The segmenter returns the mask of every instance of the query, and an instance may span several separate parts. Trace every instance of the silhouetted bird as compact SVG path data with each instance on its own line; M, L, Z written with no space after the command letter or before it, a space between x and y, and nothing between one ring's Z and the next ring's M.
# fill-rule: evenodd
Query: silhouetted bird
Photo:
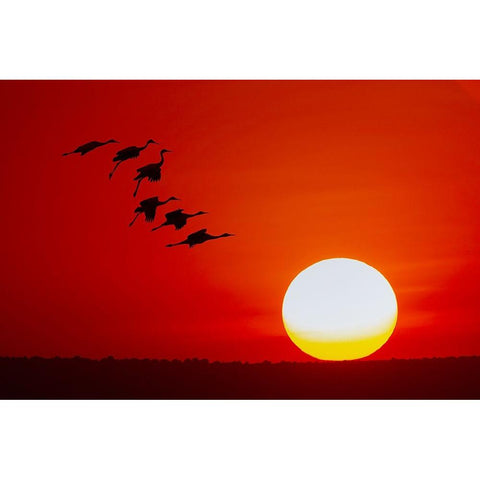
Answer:
M135 146L128 147L117 152L115 157L113 158L113 162L117 162L113 169L109 175L110 180L111 179L115 171L121 163L132 158L136 158L140 155L141 151L147 148L149 144L159 144L150 138L143 147L139 147Z
M160 154L161 158L160 162L149 164L144 166L137 169L138 175L133 179L137 181L137 185L133 195L135 197L138 191L140 185L143 180L147 179L151 182L158 182L161 177L161 168L164 162L163 154L171 151L162 148Z
M118 141L111 139L105 142L93 141L80 146L73 151L72 152L64 153L63 156L80 153L81 157L82 156L99 147L110 143L119 143Z
M181 245L186 244L191 248L195 245L203 243L207 241L216 239L224 237L235 236L229 233L224 233L220 235L214 236L216 235L211 235L207 233L207 229L202 229L187 236L187 237L184 241L174 244L167 244L166 247L172 247Z
M183 213L183 209L179 209L165 214L166 221L162 224L152 229L154 231L162 227L170 225L174 225L176 230L183 228L186 224L188 219L195 216L206 214L209 212L199 211L193 214Z
M135 210L136 215L132 221L128 226L132 226L140 214L144 213L146 222L152 222L155 217L157 207L158 207L167 203L170 201L181 200L173 196L164 201L160 201L157 196L142 200L139 206Z

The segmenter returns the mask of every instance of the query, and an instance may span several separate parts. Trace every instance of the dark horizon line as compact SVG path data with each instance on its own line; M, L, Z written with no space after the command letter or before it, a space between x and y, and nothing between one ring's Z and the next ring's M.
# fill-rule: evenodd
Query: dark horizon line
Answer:
M46 357L35 355L31 356L0 356L0 361L5 360L79 360L95 362L108 361L141 361L164 362L175 363L198 362L213 364L233 364L256 365L269 364L273 365L290 364L316 364L320 363L329 364L340 364L356 362L383 363L394 361L396 362L403 361L447 360L452 360L479 359L480 355L471 355L432 357L422 357L400 358L393 357L389 359L367 359L367 357L350 360L328 360L314 359L303 361L294 361L290 360L272 361L267 359L253 362L240 360L221 361L219 360L210 360L206 358L192 357L181 359L154 358L144 357L116 357L109 355L105 357L97 358L84 357L77 355L69 357L62 357L60 356Z

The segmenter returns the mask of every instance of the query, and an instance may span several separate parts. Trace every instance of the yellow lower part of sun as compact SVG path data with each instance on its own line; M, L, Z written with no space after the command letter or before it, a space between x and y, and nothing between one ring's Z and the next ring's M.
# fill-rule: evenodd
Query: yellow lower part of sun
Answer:
M395 315L386 329L381 332L368 336L360 338L342 339L329 340L312 338L310 335L292 331L285 326L287 333L292 341L304 352L318 359L335 361L359 359L367 356L373 353L386 343L395 328L397 316Z

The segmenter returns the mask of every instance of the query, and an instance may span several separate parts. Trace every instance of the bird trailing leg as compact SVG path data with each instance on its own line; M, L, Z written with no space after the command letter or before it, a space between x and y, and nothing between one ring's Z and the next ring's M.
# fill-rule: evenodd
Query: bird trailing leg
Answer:
M159 229L165 226L167 224L165 223L162 224L158 226L153 228L152 231L158 230Z
M129 227L131 227L134 223L140 214L141 213L137 213L133 220L130 222Z
M138 180L136 188L133 195L135 198L138 191L140 185L143 179L143 178L139 180Z
M118 161L120 162L117 162L112 171L111 171L109 175L109 179L111 179L114 173L119 166L122 162L123 161Z
M188 244L187 243L186 241L183 241L178 243L172 244L167 244L166 247L170 247L179 246L184 244Z

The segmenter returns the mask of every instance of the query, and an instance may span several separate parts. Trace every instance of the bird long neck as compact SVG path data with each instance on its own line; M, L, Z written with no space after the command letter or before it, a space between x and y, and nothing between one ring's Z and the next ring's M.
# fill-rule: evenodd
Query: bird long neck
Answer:
M157 164L161 167L163 165L164 161L164 154L162 151L160 154L161 158L160 162Z
M217 239L223 237L223 235L216 235L206 234L206 239L209 240Z
M143 150L147 148L150 143L151 142L147 142L144 146L139 148L139 150Z

